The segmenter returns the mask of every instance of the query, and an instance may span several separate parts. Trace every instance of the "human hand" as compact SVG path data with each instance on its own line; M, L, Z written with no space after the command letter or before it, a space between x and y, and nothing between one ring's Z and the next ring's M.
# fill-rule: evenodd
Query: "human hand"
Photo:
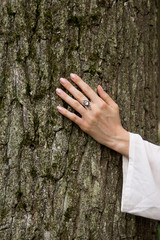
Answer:
M76 74L70 74L71 80L78 85L85 94L85 95L74 87L67 79L63 78L60 79L61 84L72 94L74 98L71 97L62 90L63 89L57 88L56 93L67 103L81 115L80 117L66 109L60 106L57 106L58 111L65 116L77 124L81 129L92 137L98 142L124 155L128 157L129 153L129 133L122 127L120 119L119 110L118 106L102 88L99 84L97 88L99 96ZM89 101L89 107L85 106L83 102L85 100Z

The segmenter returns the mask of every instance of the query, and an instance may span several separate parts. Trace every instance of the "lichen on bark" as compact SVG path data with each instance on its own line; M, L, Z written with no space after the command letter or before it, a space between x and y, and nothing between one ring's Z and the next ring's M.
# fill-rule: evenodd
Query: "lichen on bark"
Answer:
M157 222L126 214L120 212L122 180L121 155L97 143L77 126L57 112L56 105L62 105L72 111L74 110L56 96L55 89L60 86L59 77L69 78L71 72L76 73L86 81L95 91L99 83L119 105L122 123L127 130L141 134L147 140L157 143L157 119L158 73L157 69L158 57L157 49L158 45L158 0L134 1L75 0L71 1L59 0L14 1L1 1L0 8L0 134L0 191L1 195L0 204L0 214L1 218L0 231L0 239L15 240L23 239L66 240L108 240L132 239L157 240Z

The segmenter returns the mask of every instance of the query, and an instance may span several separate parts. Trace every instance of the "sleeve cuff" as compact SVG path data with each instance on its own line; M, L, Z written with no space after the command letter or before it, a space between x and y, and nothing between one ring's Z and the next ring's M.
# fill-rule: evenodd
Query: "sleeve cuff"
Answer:
M160 197L159 186L156 185L154 177L146 151L145 146L145 142L139 134L129 133L130 137L129 150L129 159L123 156L123 185L122 192L121 211L141 216L155 219L160 220Z

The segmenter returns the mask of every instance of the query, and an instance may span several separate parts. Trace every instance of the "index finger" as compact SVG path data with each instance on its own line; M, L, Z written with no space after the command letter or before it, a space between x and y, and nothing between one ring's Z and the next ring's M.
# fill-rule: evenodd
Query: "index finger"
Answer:
M91 87L89 87L89 85L84 82L78 75L71 73L70 76L71 80L75 82L81 89L86 95L87 96L91 99L89 100L92 100L92 102L97 102L99 99L98 95L95 93Z

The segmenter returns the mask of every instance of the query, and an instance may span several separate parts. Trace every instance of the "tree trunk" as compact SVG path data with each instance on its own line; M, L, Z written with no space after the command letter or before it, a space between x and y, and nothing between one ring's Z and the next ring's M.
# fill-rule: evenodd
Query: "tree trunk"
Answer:
M76 125L58 113L56 106L60 104L74 111L55 94L55 89L60 86L59 77L65 77L69 79L69 73L76 73L80 76L95 90L99 83L119 105L123 125L128 131L138 133L145 139L157 144L158 112L157 108L158 90L158 29L157 25L158 9L158 0L148 0L144 1L132 0L128 1L122 0L71 0L19 0L0 0L0 6L0 133L0 166L1 170L0 179L0 210L1 214L0 229L0 239L7 240L110 240L118 240L122 239L131 240L157 240L157 221L120 213L122 184L122 162L119 154L99 144L86 134L81 131Z

